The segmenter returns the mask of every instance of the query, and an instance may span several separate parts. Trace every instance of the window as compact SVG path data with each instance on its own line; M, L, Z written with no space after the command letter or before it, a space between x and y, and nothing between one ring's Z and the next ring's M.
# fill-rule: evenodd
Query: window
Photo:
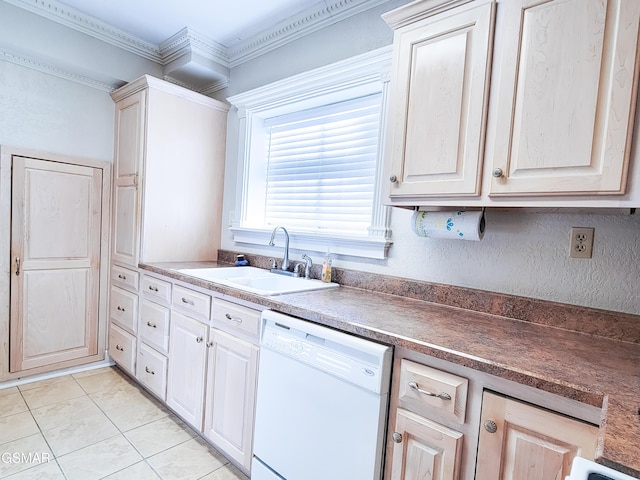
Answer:
M381 136L385 85L382 80L381 70L388 69L390 54L386 49L357 60L349 60L228 99L238 108L240 120L240 160L238 193L236 202L241 207L231 229L236 242L264 245L275 225L284 225L292 238L292 247L309 251L325 252L328 246L333 253L384 259L389 246L388 215L378 193L381 170Z

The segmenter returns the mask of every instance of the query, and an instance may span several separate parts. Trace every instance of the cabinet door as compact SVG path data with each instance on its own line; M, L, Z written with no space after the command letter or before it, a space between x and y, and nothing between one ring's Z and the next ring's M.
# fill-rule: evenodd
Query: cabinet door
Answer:
M116 141L114 167L114 184L113 209L114 213L113 224L112 259L116 262L136 268L138 264L140 245L140 193L138 187L140 180L144 150L144 141L145 109L146 91L141 91L116 103Z
M387 139L388 153L392 160L390 197L417 196L479 195L488 91L488 81L494 5L490 3L446 17L438 16L398 30L394 42L394 75L389 130L391 136Z
M258 347L219 330L211 329L211 336L208 366L207 393L204 433L217 447L246 469L250 468L252 452L252 437L257 374Z
M167 397L167 404L186 421L199 431L202 431L206 359L207 351L206 343L207 339L208 327L204 324L179 313L171 312L170 341L168 364Z
M531 480L563 479L569 474L573 457L578 456L594 460L598 431L598 427L514 400L485 391L483 398L481 423L476 473L476 480L505 480L510 479Z
M10 351L10 371L15 372L73 361L96 355L98 351L98 328L102 177L102 169L13 156L11 239L11 255L13 268L11 278Z
M487 151L495 167L490 195L537 194L617 194L625 192L637 82L638 31L640 22L640 2L632 0L507 0L499 2L497 24L502 25L501 36L496 32L496 53L492 97L496 104L495 123Z
M458 476L463 435L446 427L403 409L398 409L396 416L396 431L393 435L394 439L391 480L456 480Z

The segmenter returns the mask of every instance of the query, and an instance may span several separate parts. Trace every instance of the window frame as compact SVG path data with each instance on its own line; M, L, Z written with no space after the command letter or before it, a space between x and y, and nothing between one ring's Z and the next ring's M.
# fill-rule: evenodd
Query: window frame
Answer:
M248 198L245 186L249 185L251 153L262 148L264 136L255 134L264 128L264 119L298 110L350 99L377 92L382 94L380 137L378 141L378 156L371 223L367 236L337 236L333 234L302 232L285 224L291 238L292 249L323 253L330 247L332 254L378 259L386 259L391 245L390 207L383 204L381 194L385 129L389 80L390 76L392 47L388 46L333 64L313 70L231 97L227 99L238 112L238 156L235 218L230 219L230 229L235 243L256 246L266 246L273 230L244 227L242 222L247 218Z

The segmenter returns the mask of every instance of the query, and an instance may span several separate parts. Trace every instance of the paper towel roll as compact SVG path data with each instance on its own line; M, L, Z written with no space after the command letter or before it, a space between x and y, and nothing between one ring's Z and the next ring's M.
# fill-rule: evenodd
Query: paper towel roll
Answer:
M479 241L483 238L485 226L484 211L441 211L433 212L415 211L412 217L412 228L416 235L423 237L450 239Z

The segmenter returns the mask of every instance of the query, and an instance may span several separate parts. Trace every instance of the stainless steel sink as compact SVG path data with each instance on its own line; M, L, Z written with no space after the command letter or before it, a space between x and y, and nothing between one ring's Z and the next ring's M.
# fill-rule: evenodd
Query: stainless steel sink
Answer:
M267 270L254 267L220 267L222 268L181 269L177 270L184 274L259 295L269 296L339 287L337 283L325 283L319 280L285 276L273 273Z

